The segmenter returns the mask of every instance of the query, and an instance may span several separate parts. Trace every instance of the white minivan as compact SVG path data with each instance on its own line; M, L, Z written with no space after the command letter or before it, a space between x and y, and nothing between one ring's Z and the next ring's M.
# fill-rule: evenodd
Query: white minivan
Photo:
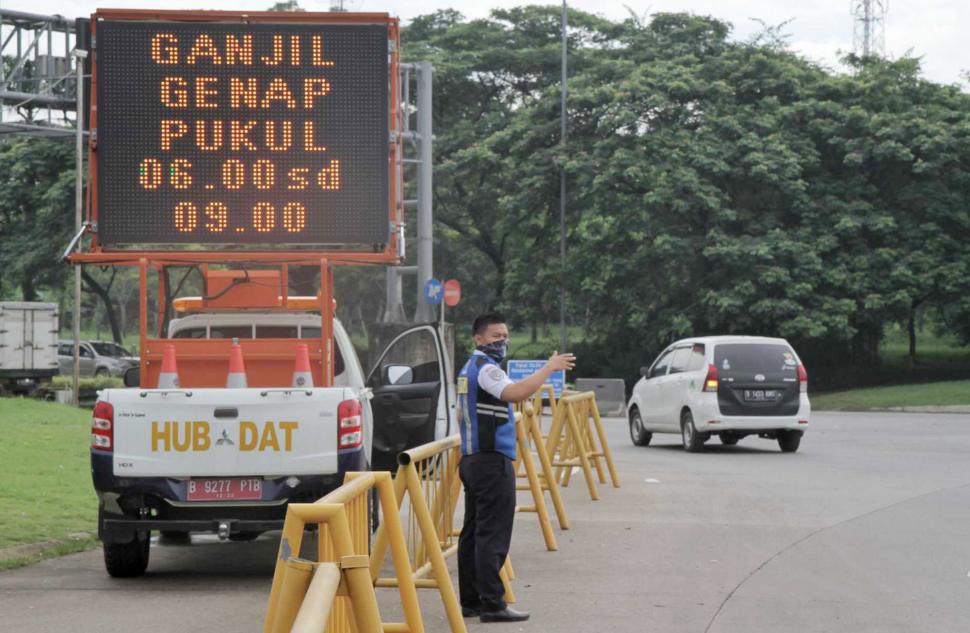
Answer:
M783 453L798 450L802 435L809 425L811 410L807 392L807 373L798 356L786 340L779 338L744 336L716 336L683 339L666 348L650 366L641 368L641 378L635 385L627 407L631 438L636 446L648 446L654 433L680 433L684 448L690 452L700 452L710 437L717 434L722 444L733 445L747 435L776 440Z

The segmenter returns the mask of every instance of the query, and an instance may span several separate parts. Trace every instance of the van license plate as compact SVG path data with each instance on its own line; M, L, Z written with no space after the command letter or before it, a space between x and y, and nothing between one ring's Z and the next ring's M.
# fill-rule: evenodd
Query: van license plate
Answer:
M772 402L780 398L780 392L777 390L758 390L744 389L743 396L744 400L750 402Z
M253 478L239 479L192 479L188 483L187 501L236 500L260 500L262 496L262 480Z

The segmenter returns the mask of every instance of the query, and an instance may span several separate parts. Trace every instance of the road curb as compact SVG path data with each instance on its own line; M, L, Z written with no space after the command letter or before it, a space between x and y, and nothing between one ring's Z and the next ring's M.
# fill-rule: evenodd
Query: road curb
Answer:
M69 535L67 539L54 540L50 540L9 547L0 549L0 562L20 558L24 558L42 554L61 545L88 539L95 535L83 532Z
M917 413L961 413L970 414L970 405L932 405L928 406L912 406L894 407L872 408L868 411L879 412L894 412Z

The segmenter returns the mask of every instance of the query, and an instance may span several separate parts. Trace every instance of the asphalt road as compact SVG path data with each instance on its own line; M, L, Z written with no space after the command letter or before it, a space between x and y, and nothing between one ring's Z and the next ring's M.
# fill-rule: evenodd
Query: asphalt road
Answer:
M748 438L731 448L712 441L704 454L684 454L676 436L656 436L651 448L631 446L623 419L605 421L623 487L600 485L601 501L590 501L580 475L564 493L572 529L557 533L559 552L546 552L533 514L518 516L513 548L518 606L533 613L532 621L516 625L485 625L469 619L469 631L726 633L789 632L964 633L970 630L970 414L817 414L797 454L781 454L773 441ZM278 535L267 535L252 543L220 543L212 537L197 537L191 546L154 544L147 577L116 581L104 573L99 550L71 556L0 574L0 631L168 632L261 630ZM423 591L422 600L428 633L445 633L448 628L435 592ZM397 619L393 592L382 589L379 595L386 619Z

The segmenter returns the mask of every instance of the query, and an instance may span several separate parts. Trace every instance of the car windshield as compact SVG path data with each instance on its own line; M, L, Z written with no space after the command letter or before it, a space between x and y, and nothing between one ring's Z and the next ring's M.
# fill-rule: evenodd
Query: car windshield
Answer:
M789 346L782 344L756 343L739 343L737 344L720 344L715 347L714 357L716 369L720 372L749 373L787 371L796 372L797 360Z
M100 356L117 357L131 356L131 354L121 346L114 343L102 342L92 342L91 345Z

